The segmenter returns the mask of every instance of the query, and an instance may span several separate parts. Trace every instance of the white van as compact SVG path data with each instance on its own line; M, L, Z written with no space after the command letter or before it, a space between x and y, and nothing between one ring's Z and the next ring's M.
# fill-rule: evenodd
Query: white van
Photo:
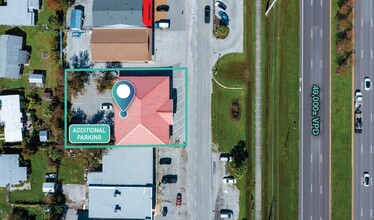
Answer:
M170 28L170 20L168 19L163 19L161 20L160 20L156 22L155 21L154 27L157 28Z
M232 157L229 153L221 153L220 157L220 161L228 162L232 161L233 158Z
M228 209L221 209L220 212L220 218L224 218L229 219L233 218L233 211Z

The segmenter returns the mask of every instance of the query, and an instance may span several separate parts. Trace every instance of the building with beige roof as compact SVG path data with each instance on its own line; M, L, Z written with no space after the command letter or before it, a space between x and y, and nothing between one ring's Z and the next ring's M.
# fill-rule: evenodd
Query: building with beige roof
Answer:
M147 28L140 28L136 29L93 29L91 39L91 47L92 59L96 62L143 62L148 61L152 59L152 33L151 29Z

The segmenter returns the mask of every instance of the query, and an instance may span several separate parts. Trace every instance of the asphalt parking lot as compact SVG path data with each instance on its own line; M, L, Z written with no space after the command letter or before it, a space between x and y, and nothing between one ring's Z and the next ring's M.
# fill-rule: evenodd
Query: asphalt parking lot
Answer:
M101 111L101 104L104 103L110 103L114 104L114 101L111 94L111 91L107 91L103 93L98 93L96 86L95 78L94 78L92 74L91 73L90 82L85 87L85 93L81 94L76 97L72 99L72 104L71 108L73 111L77 111L79 109L85 113L87 117L88 118L89 118L94 115L100 111ZM75 74L73 73L68 73L71 74Z
M186 191L186 172L187 154L185 148L158 148L156 151L156 177L157 191L158 191L156 196L157 200L156 213L155 220L181 220L188 219L186 216L186 205L185 201ZM177 183L163 184L162 185L161 180L163 175L169 175L167 174L177 175ZM170 165L160 165L159 162L160 158L164 158L166 157L171 158L172 160ZM181 207L177 208L176 205L176 197L178 193L182 193L182 198ZM161 211L163 207L167 207L168 211L166 216L162 216Z
M214 219L221 219L219 213L221 209L229 209L233 211L234 215L234 219L238 219L239 207L239 201L240 191L236 188L235 184L231 184L223 183L223 177L230 175L227 171L227 163L219 160L220 153L212 153L213 173L212 177L213 181L212 180L213 188L213 198L215 198L215 202Z
M241 0L237 1L233 0L219 0L222 2L228 7L225 11L229 18L229 24L228 26L230 30L228 37L224 40L213 38L212 49L217 54L221 53L222 54L238 52L243 52L243 13L237 13L239 12L243 12L243 1ZM214 14L218 14L219 9L215 6L213 1L212 9L214 10ZM216 16L214 16L214 19L220 19Z
M173 139L176 143L180 143L181 144L186 142L186 135L185 137L187 127L186 124L186 105L188 105L188 103L185 96L186 94L185 82L186 82L185 78L185 74L184 71L179 70L175 70L173 74L173 89L175 92L175 94L172 94L174 101L175 109L173 125Z

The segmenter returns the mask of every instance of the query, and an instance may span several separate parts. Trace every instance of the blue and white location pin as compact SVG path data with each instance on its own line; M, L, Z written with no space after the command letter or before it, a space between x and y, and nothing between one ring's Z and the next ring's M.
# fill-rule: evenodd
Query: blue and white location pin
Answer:
M135 94L135 88L133 84L129 81L125 80L121 80L117 82L116 82L112 88L112 95L115 101L121 110L119 114L121 118L125 118L127 115L126 109L127 110L134 98Z

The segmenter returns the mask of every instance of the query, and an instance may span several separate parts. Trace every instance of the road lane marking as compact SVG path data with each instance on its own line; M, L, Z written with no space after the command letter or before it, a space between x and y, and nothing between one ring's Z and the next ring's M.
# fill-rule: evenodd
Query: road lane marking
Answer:
M322 6L322 0L320 1L320 5Z
M312 215L311 217L311 220L313 219Z
M313 6L313 0L311 0L311 6Z
M363 28L363 17L361 20L361 25Z
M320 67L322 70L322 60L320 60Z
M311 163L313 163L313 155L311 153Z
M322 29L320 29L320 36L322 39Z
M322 185L320 185L320 194L322 194Z
M371 60L373 57L373 51L371 49Z
M313 38L313 29L311 29L311 38Z
M361 207L361 217L363 217L363 209Z
M372 144L371 146L371 150L370 151L372 155Z
M322 154L320 154L320 163L322 163Z
M371 17L371 27L373 27L373 19Z
M313 60L311 60L311 69L313 69Z
M311 194L313 192L313 188L311 183Z
M372 208L370 211L370 216L372 219Z
M372 121L372 112L371 114L371 123Z
M363 152L363 145L361 145L361 155Z
M363 49L361 49L361 56L363 59Z

